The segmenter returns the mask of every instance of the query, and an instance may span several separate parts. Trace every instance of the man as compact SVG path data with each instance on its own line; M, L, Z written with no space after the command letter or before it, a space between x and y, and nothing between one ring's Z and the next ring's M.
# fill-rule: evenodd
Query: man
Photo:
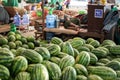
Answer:
M65 14L64 19L60 19L60 22L62 22L64 27L67 29L71 28L75 30L79 30L80 28L80 20L77 18L72 18L67 15L66 16Z
M2 0L0 0L0 26L1 24L5 24L9 23L9 16L7 12L4 8L2 4Z

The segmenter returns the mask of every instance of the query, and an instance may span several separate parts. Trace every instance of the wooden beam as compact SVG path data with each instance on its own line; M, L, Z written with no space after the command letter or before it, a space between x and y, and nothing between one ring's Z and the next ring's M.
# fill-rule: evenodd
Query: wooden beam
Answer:
M45 26L44 15L44 0L42 0L42 21L43 29L42 27L43 35L43 39L45 39L45 34L44 30Z

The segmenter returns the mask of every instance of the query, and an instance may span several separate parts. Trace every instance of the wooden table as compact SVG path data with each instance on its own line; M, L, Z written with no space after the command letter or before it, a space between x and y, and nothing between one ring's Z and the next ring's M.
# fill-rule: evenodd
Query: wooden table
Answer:
M10 31L10 25L8 24L4 24L6 25L0 25L0 33L2 33Z
M100 40L101 43L104 39L104 33L90 32L87 31L87 29L81 29L78 31L73 30L69 29L65 29L60 27L61 28L45 28L44 31L47 32L53 32L60 35L62 34L71 35L71 38L74 34L74 36L78 36L83 38L88 37L97 38L101 39Z

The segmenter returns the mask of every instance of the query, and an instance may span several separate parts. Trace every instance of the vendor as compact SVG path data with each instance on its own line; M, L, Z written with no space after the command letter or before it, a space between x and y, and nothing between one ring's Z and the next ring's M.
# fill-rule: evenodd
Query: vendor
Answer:
M2 0L0 0L0 26L1 24L5 24L9 23L9 16L7 12L4 8L2 4Z
M60 19L60 23L62 23L65 28L69 29L70 27L76 30L79 30L80 28L80 20L77 18L72 18L69 16L65 14L64 17L64 19Z

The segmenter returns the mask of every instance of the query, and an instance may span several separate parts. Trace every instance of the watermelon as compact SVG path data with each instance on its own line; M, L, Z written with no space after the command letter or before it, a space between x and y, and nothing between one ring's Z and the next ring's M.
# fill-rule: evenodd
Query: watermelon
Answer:
M49 76L47 68L42 64L35 64L33 67L31 74L31 80L49 80Z
M22 46L22 42L20 41L15 41L16 46L17 48L21 46Z
M64 42L62 45L61 50L62 48L62 52L66 53L72 56L74 56L74 50L71 44L69 43L71 42Z
M109 53L104 50L99 48L96 48L91 51L91 52L95 54L98 58L102 58L107 57L108 54Z
M81 64L85 66L88 66L90 62L90 56L88 52L84 51L80 52L80 53L76 58L76 63Z
M27 44L23 44L22 47L24 48L29 49L29 46Z
M98 61L98 59L96 55L90 52L89 51L90 59L90 64L96 64Z
M74 58L76 58L78 56L79 52L77 49L73 48L74 50Z
M63 57L60 62L59 65L62 71L65 67L69 66L73 66L75 64L75 60L73 56L68 55L68 56Z
M24 45L25 44L27 43L27 39L23 37L22 36L21 41Z
M120 45L118 45L110 47L110 53L112 53L114 55L120 55Z
M43 57L37 52L35 50L27 49L26 50L25 49L21 55L27 58L27 60L28 60L32 63L41 63L43 61Z
M120 70L120 62L118 61L113 61L115 60L108 62L105 66L112 68L114 70Z
M89 48L89 49L91 52L94 48L95 47L89 44L84 44L85 47Z
M74 39L69 43L73 46L72 47L77 49L78 47L83 45L84 44L81 40L77 39Z
M110 40L107 40L107 39L103 41L101 45L102 46L108 45L113 46L117 45L116 44L114 41Z
M2 45L2 48L9 48L7 49L11 48L9 46L5 44L6 45Z
M35 46L38 47L40 46L40 41L39 40L35 40L34 43Z
M111 61L107 58L101 58L100 60L99 58L99 62L106 64L110 62Z
M84 46L79 46L77 49L79 52L84 51L90 52L90 49L88 47Z
M86 76L82 75L77 75L77 79L75 80L88 80Z
M23 37L19 34L15 34L16 40L21 40L21 37Z
M10 50L6 48L0 48L0 64L6 65L7 64L11 63L13 61L14 57L14 56Z
M61 80L76 80L76 78L77 74L75 69L71 66L67 66L67 67L63 69L62 76Z
M16 75L14 80L31 80L31 78L30 73L26 72L21 72L19 73L18 73L17 77Z
M1 39L0 37L0 46L4 45L8 43L8 40L6 38L2 37Z
M16 50L14 49L9 50L12 52L15 57L16 55Z
M66 56L67 56L69 55L63 52L60 52L60 54L59 52L57 56L56 54L57 57L62 58Z
M100 76L96 75L89 75L88 78L88 80L103 80Z
M35 40L36 39L32 36L28 36L27 39L28 42L34 42Z
M100 62L98 62L94 65L97 66L105 66L105 64Z
M7 36L14 35L15 35L15 32L12 32L12 31L8 33Z
M6 66L0 65L0 79L3 80L8 80L9 76L10 78L10 73L8 69L9 68L4 67Z
M28 66L28 62L26 58L22 56L19 56L15 57L12 63L11 68L11 74L13 77L19 73L19 72L24 71L26 70Z
M88 76L88 72L86 68L84 68L86 67L80 64L75 64L74 67L77 73L77 75L81 75Z
M22 47L18 47L20 48L17 48L15 56L16 55L17 56L21 55L24 51L25 49L26 51L26 49Z
M86 41L87 45L88 44L96 39L91 38L88 38Z
M49 61L45 61L44 64L46 66L49 73L50 78L49 76L50 80L62 80L60 79L61 77L61 71L60 67L56 64Z
M28 45L29 49L34 49L35 47L33 42L28 42Z
M96 40L93 41L89 43L89 44L95 47L96 48L100 46L100 42Z
M90 66L88 67L88 71L90 74L94 74L99 76L104 80L116 80L117 76L116 72L111 68L103 66L94 66L96 67L92 66Z
M13 42L9 42L8 44L10 48L11 49L15 49L16 48L16 44Z
M78 40L82 41L83 44L87 43L86 42L86 40L80 37L74 37L73 40Z
M39 53L43 58L45 60L49 60L50 58L50 53L47 48L43 47L38 47L34 49L36 50L35 51Z
M57 57L52 57L51 56L50 61L59 65L61 59Z
M118 70L117 72L116 70L117 76L117 78L120 78L120 70Z
M61 49L59 45L53 44L51 44L51 45L47 47L47 48L51 55L58 55L56 54L60 53Z
M59 44L63 43L62 39L61 39L57 37L53 37L50 41L50 43L59 45Z
M14 42L16 39L17 38L13 35L9 35L11 36L8 36L8 41L10 42Z

